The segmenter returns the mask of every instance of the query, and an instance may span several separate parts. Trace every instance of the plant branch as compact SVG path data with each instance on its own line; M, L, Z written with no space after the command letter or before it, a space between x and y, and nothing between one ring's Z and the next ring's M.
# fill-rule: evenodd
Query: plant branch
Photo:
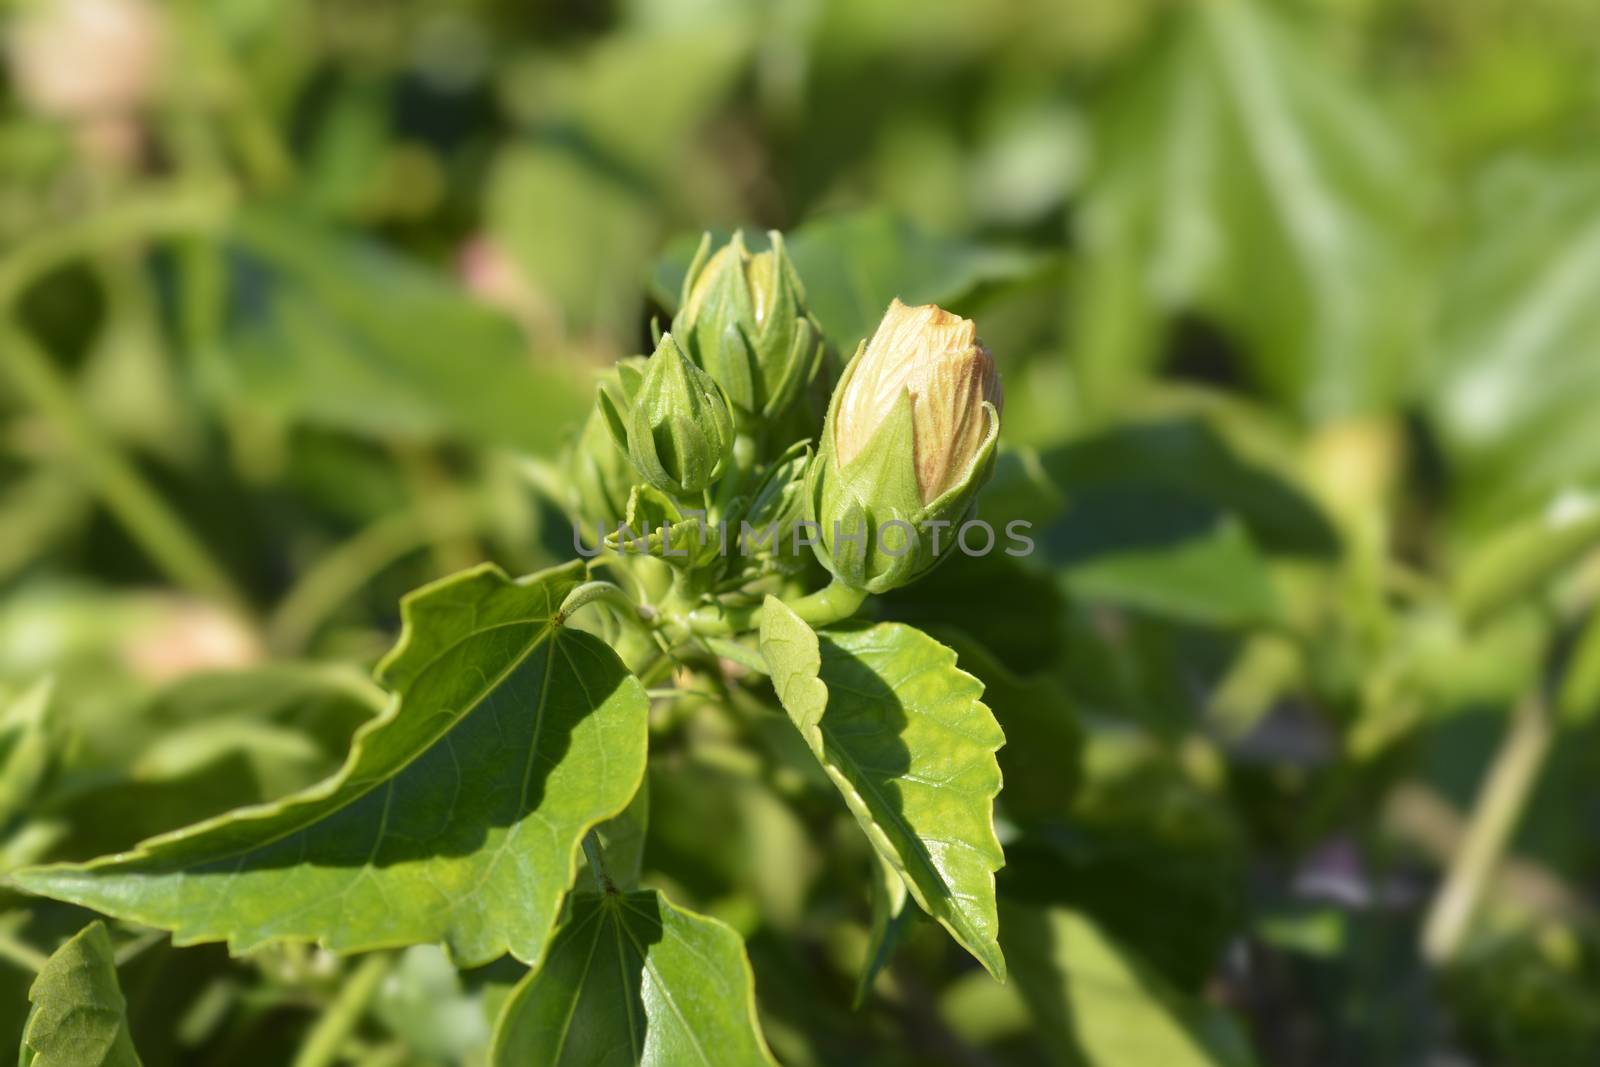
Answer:
M337 995L317 1021L293 1062L293 1067L328 1067L338 1061L344 1042L356 1028L389 969L391 958L386 952L366 955L345 979Z
M1432 903L1424 925L1422 951L1424 958L1437 967L1451 963L1462 943L1536 783L1554 734L1554 726L1541 694L1526 696L1514 713L1508 731L1491 764L1482 791L1473 808L1463 840L1456 851L1443 884Z

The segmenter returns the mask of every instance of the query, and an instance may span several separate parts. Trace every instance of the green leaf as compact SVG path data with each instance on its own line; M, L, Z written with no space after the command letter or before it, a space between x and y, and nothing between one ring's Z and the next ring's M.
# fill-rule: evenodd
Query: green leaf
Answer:
M0 712L0 830L6 829L11 819L24 812L51 770L53 745L49 713L53 682L44 678L5 704Z
M1087 259L1074 348L1092 403L1109 410L1160 354L1166 315L1201 311L1241 341L1253 383L1300 412L1318 418L1363 411L1395 397L1418 346L1417 258L1406 235L1414 233L1427 177L1378 110L1269 4L1256 0L1188 4L1176 14L1159 46L1102 115L1101 164L1091 183L1080 225Z
M1066 514L1042 539L1049 559L1061 569L1061 580L1071 593L1089 599L1110 601L1170 618L1214 626L1246 626L1275 620L1279 604L1265 560L1238 519L1194 497L1132 487L1098 490L1080 495Z
M628 893L575 893L566 923L557 934L543 965L520 982L501 1011L491 1049L491 1063L500 1067L536 1064L560 1067L636 1064L664 1067L760 1065L773 1064L756 1016L753 977L740 936L725 924L676 907L656 890Z
M636 888L642 874L644 854L649 830L650 808L649 781L647 777L625 810L596 828L602 850L605 870L614 887L626 891ZM576 885L591 885L594 879L587 855L580 858L580 868Z
M1600 306L1593 298L1600 276L1600 165L1518 162L1493 169L1480 184L1464 250L1447 275L1425 396L1443 447L1458 476L1457 504L1469 526L1495 525L1521 517L1567 489L1592 489L1600 479L1600 424L1592 417L1600 395Z
M871 916L867 950L854 995L853 1006L859 1010L867 1000L878 974L887 966L914 914L907 908L908 898L905 883L895 868L879 853L874 851Z
M1096 1067L1135 1067L1140 1064L1167 1067L1245 1067L1255 1061L1233 1022L1216 1009L1176 992L1080 914L1066 909L1039 910L1009 905L1005 909L1007 953L1012 957L1016 980L1028 1002L1038 1028L1060 1063Z
M999 946L993 873L1005 863L993 826L993 805L1002 780L995 754L1006 739L981 699L982 683L957 668L955 653L918 630L898 623L815 632L778 599L768 596L762 613L761 644L779 699L877 851L900 875L912 896L999 980L1005 976L1005 962Z
M1013 819L1036 819L1066 815L1081 777L1083 734L1074 703L1057 680L1049 674L1018 675L1007 668L984 646L962 632L940 631L940 635L967 668L983 682L985 698L1008 741L997 755L1005 784L999 803Z
M557 608L585 573L576 561L515 582L488 565L425 586L402 601L402 637L379 669L379 680L395 694L389 709L358 732L344 769L330 779L281 802L240 810L146 842L134 851L87 863L20 871L16 880L30 890L173 932L177 944L226 939L236 953L274 939L310 939L340 953L442 940L460 965L482 964L507 951L528 963L539 959L576 869L575 851L588 828L622 811L641 783L645 761L647 703L642 687L596 637L563 626Z
M587 409L590 394L584 374L557 361L531 359L525 340L514 324L420 267L383 250L318 228L289 213L255 210L243 216L235 237L242 253L241 296L228 336L228 383L243 401L291 419L386 437L432 438L443 435L552 453Z
M137 1067L140 1063L128 1030L125 1000L118 985L112 944L103 923L95 921L66 942L49 958L28 993L32 1007L25 1027L20 1057L21 1067Z
M1453 584L1453 598L1456 609L1468 625L1481 622L1534 592L1557 573L1586 555L1600 540L1600 500L1593 496L1573 494L1536 516L1517 521L1493 534L1471 552L1461 566Z

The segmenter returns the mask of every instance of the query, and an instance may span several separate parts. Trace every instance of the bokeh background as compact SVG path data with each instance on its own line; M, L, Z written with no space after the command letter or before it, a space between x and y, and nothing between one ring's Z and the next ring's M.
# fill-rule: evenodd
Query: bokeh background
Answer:
M914 935L866 1008L849 1005L867 919L859 863L832 808L787 804L784 783L752 778L737 746L701 740L653 789L649 877L748 937L767 1035L785 1064L1152 1064L1274 1064L1587 1064L1600 1048L1596 709L1600 700L1600 9L1590 0L458 0L13 0L5 5L0 128L0 867L116 851L149 834L316 781L381 700L365 671L393 638L400 593L483 558L523 572L572 555L561 456L589 406L594 370L647 347L651 317L667 318L699 232L783 229L823 327L846 356L894 295L975 316L1006 378L1005 453L984 509L1037 523L1041 550L1026 561L955 562L883 609L936 628L1042 715L1039 736L1013 740L1017 783L1060 777L1062 792L1004 794L1012 982L995 986L930 926ZM241 959L119 928L123 983L146 1064L284 1064L341 986L342 961L291 946ZM473 1065L515 965L458 975L434 949L402 954L340 1062ZM0 889L0 1046L21 1028L32 961L82 925L84 913Z

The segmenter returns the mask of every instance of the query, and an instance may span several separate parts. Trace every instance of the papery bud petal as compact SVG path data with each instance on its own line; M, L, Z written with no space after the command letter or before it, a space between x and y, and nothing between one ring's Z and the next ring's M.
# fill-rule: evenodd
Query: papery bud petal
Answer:
M833 430L840 463L847 464L860 454L886 421L903 392L912 396L916 473L924 504L943 494L963 476L989 431L985 402L999 411L1002 405L1002 391L991 353L976 337L974 323L932 305L910 307L895 299L859 359L859 365L841 396Z

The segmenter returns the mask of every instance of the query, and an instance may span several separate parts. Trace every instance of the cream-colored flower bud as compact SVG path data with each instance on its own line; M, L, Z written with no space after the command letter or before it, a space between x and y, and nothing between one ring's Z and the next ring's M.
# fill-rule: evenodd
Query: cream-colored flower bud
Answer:
M962 479L990 430L984 402L1002 408L1002 390L991 353L976 337L974 323L933 305L908 306L895 299L890 306L841 395L833 430L839 463L846 466L869 444L905 392L910 392L913 412L915 474L923 502L932 502Z

